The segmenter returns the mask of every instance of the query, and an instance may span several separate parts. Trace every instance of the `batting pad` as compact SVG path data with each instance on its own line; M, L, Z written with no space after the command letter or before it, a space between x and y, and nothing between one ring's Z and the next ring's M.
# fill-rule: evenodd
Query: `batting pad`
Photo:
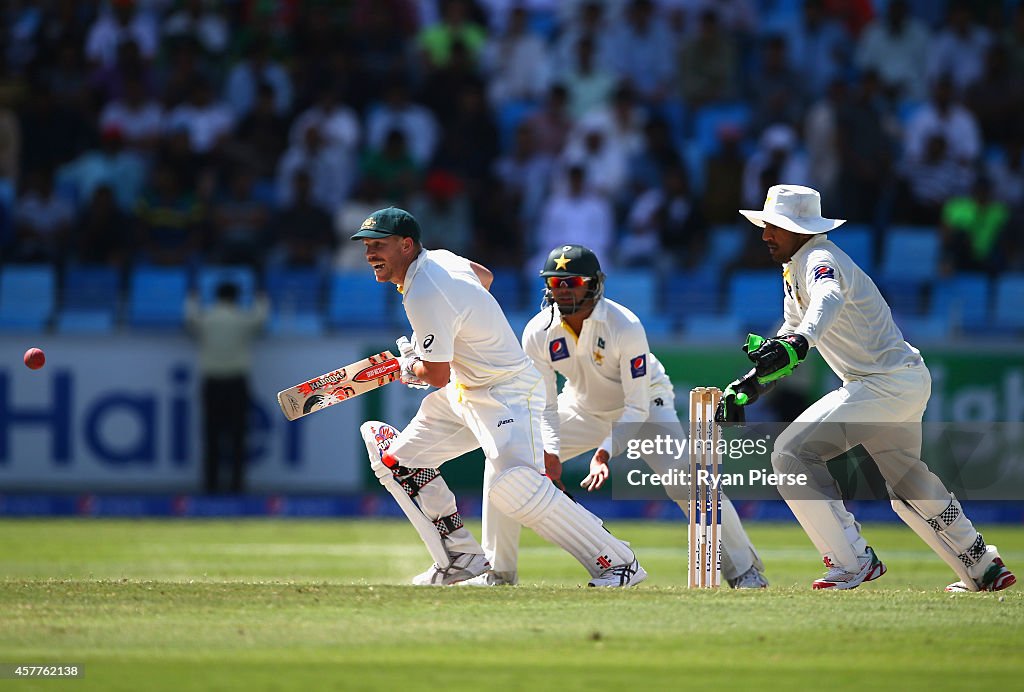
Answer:
M897 497L890 502L897 515L935 551L953 570L970 590L978 591L977 583L971 575L971 566L982 565L987 568L992 559L984 560L989 554L995 555L995 550L988 550L982 537L963 513L962 507L951 492L948 501L943 500L940 504L945 506L936 514L926 517L914 503ZM934 500L927 503L939 509ZM979 577L985 571L976 569Z
M544 539L561 547L572 555L595 577L613 566L631 565L635 558L628 546L604 529L601 520L554 486L545 476L526 466L517 466L501 472L491 484L489 498L498 510L533 530Z
M462 523L457 510L455 497L436 469L407 469L400 467L394 470L384 465L381 459L399 433L393 426L377 421L367 421L360 426L360 433L366 446L371 467L382 486L392 495L423 541L435 563L443 570L451 566L450 552L483 554L483 550Z

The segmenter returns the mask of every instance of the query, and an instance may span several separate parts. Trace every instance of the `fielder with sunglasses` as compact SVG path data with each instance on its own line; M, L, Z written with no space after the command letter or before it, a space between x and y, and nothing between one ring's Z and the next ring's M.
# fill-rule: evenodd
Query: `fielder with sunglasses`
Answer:
M540 274L545 284L543 310L528 323L522 338L523 347L541 374L546 388L546 403L541 424L546 474L561 487L561 462L592 451L589 474L580 485L590 491L601 487L609 476L609 459L624 449L621 440L613 447L613 425L653 423L680 428L674 404L673 386L660 362L649 350L645 329L633 312L603 296L604 275L594 252L580 245L562 245L551 251ZM746 534L732 504L722 496L723 575L734 588L764 588L763 565ZM484 539L494 547L491 563L515 565L518 542ZM688 488L684 486L665 486L671 498L686 512ZM490 572L471 581L475 584L503 584L500 575ZM656 473L665 473L662 460L646 459ZM567 378L563 393L558 394L556 372Z

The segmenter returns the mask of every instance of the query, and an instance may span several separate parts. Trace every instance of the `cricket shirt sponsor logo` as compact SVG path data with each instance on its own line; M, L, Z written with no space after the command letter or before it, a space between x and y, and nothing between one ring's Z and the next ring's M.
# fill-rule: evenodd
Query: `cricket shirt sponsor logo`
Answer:
M647 371L646 354L642 354L632 358L630 364L632 378L634 379L645 376Z
M397 359L391 359L379 364L373 365L363 369L353 377L353 381L358 382L371 382L399 372L400 367Z
M549 343L549 355L552 362L568 358L569 354L565 337L561 337L554 340Z
M504 425L513 423L515 419L503 419L498 422L497 427L500 427Z
M612 565L610 558L606 555L600 555L596 560L596 564L603 569L609 569Z
M823 279L834 279L834 269L828 265L822 264L816 266L813 270L813 280L816 282Z
M602 349L606 348L606 344L603 338L599 336L596 341L597 348Z
M424 339L422 343L422 347L425 352L429 353L433 342L434 342L435 336L432 334L428 334Z

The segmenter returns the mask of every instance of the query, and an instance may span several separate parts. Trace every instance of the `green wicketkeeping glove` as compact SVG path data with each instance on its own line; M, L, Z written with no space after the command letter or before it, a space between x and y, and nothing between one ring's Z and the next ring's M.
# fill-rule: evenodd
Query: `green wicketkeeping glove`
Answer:
M758 383L763 385L790 375L806 357L809 347L806 338L798 334L791 334L767 339L754 334L749 334L743 349L754 364Z

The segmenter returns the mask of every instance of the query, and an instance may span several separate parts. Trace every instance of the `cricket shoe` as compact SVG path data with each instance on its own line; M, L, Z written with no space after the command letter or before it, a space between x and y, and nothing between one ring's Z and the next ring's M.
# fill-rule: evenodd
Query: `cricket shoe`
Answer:
M733 579L729 579L728 583L731 588L738 589L759 589L767 588L769 583L765 576L755 567L751 566L746 572Z
M595 577L588 582L588 587L627 587L636 585L645 580L648 576L645 570L639 565L638 561L634 559L631 564L625 564L612 567L603 571L599 576Z
M1004 564L1000 557L995 557L980 580L976 580L978 591L987 591L991 592L998 591L1008 588L1016 583L1016 579L1014 575ZM945 592L972 592L962 580L946 586Z
M434 563L430 569L412 578L412 585L425 586L448 586L471 579L487 572L490 568L490 564L484 555L468 553L451 553L451 565L445 569Z
M812 589L852 589L864 582L876 579L883 575L886 571L886 567L878 558L872 548L868 545L866 555L857 558L861 564L860 570L856 572L850 572L839 566L834 565L828 557L823 558L824 565L829 568L825 575L812 583Z
M487 572L473 578L458 583L461 586L513 586L518 584L517 572L497 572L489 569Z

